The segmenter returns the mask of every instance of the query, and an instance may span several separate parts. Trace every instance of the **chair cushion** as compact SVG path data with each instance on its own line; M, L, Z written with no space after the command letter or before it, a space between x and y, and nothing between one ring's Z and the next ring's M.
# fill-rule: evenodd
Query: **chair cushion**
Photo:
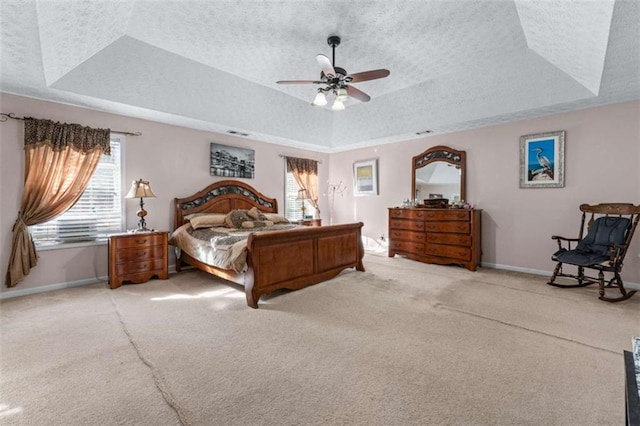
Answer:
M596 265L609 260L610 256L596 253L587 253L576 250L570 250L562 249L552 255L552 260L568 264L580 266L589 266Z
M570 250L562 249L553 254L552 259L564 263L582 266L589 266L599 264L610 258L610 246L613 244L620 244L624 243L627 229L631 226L631 222L628 218L618 217L600 217L594 221L587 234L577 245L574 250Z
M628 218L618 217L599 217L591 226L586 237L581 240L575 249L587 253L596 253L604 255L609 255L610 245L624 243L625 239L625 234L631 223Z

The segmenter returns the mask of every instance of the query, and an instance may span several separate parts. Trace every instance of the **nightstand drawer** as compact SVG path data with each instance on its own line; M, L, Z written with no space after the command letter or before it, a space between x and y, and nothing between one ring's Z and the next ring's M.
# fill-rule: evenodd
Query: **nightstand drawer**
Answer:
M118 263L129 261L144 260L163 258L163 245L155 245L147 247L141 246L137 247L123 248L117 251L115 255L117 264Z
M161 279L168 279L168 232L162 231L150 231L152 232L138 233L117 234L109 236L109 284L112 289L120 287L125 280L133 283L143 283L155 276Z
M120 263L116 265L116 273L119 275L131 274L135 274L143 272L154 271L158 271L163 270L164 266L165 260L161 258L156 259L141 261L136 261Z
M157 233L153 234L146 234L143 233L139 234L133 234L122 237L115 237L114 240L117 249L127 248L134 247L146 247L156 245L162 245L165 238L163 235Z

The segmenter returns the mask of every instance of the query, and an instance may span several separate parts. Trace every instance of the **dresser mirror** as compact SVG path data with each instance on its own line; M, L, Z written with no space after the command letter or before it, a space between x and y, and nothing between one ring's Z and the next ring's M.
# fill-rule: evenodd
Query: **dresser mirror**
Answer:
M422 205L424 199L447 199L450 204L466 200L465 184L466 168L466 152L456 150L446 146L435 146L414 157L412 161L412 195L417 204Z

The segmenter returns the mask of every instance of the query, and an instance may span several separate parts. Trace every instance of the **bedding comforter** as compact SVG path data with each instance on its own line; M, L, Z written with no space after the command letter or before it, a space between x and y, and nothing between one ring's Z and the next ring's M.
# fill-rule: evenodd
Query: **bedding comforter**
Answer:
M257 230L240 229L221 227L194 229L190 223L186 223L175 230L170 237L169 244L176 246L177 250L182 250L189 255L199 261L218 268L232 270L238 273L246 272L247 268L246 258L247 252L246 244L248 236ZM267 232L293 229L301 226L292 224L277 224L269 227L260 228L259 232ZM178 258L180 253L176 252Z

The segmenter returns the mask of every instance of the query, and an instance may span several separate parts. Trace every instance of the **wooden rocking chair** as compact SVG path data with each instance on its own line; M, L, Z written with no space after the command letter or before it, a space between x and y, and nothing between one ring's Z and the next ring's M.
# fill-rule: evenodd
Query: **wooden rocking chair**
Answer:
M579 207L582 212L582 217L579 238L568 238L552 235L552 239L557 241L558 249L552 256L552 260L558 262L548 284L557 287L581 287L597 283L599 284L599 299L610 302L617 302L630 298L636 291L626 291L620 273L623 267L623 261L640 218L640 205L621 203L605 203L594 205L583 204ZM618 288L622 295L617 298L605 297L605 288ZM562 284L554 282L557 277L566 277L575 279L578 284ZM577 266L577 275L562 272L564 263ZM598 278L585 276L585 269L598 270ZM614 275L605 286L604 272L609 272ZM572 242L575 246L572 250Z

